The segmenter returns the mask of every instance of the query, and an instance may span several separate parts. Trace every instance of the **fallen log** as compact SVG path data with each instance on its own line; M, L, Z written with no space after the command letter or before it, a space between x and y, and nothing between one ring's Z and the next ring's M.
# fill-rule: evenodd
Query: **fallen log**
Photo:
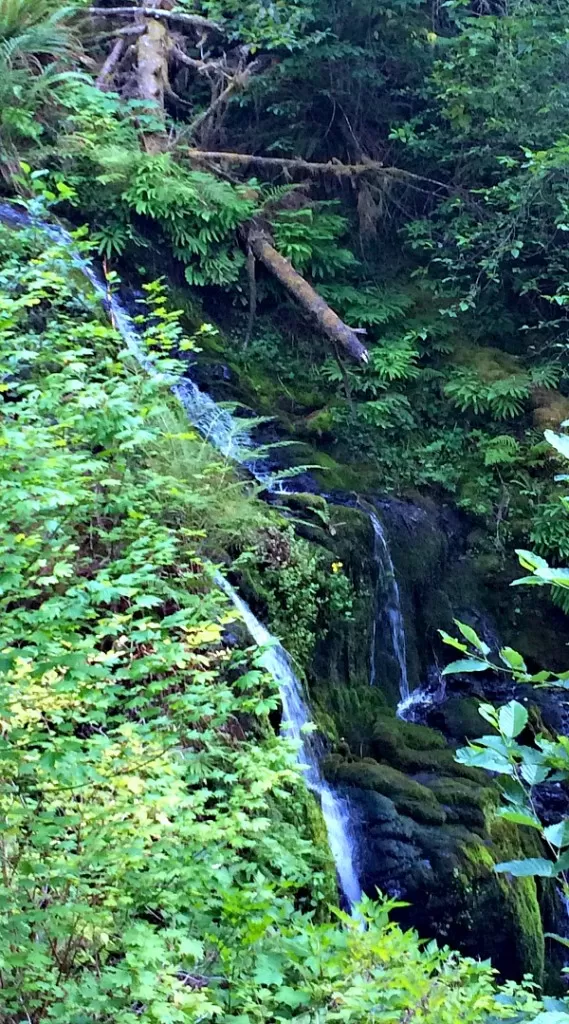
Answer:
M307 281L292 267L291 263L274 248L266 234L253 231L249 234L248 243L254 254L296 300L306 313L314 319L323 333L335 344L340 346L355 360L361 363L367 363L369 359L367 350L353 329L347 326Z

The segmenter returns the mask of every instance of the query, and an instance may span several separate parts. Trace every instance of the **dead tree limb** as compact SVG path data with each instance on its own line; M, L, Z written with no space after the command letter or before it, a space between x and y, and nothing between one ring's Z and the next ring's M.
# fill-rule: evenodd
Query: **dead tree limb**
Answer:
M380 162L371 160L354 164L345 164L339 161L319 162L312 162L297 158L267 157L223 151L206 151L195 148L188 148L186 152L190 159L199 162L212 163L216 161L224 162L244 167L251 165L268 170L283 170L314 175L326 174L341 178L378 177L410 183L414 181L426 183L445 189L449 188L448 184L394 167L386 167Z
M99 89L104 90L108 81L112 76L122 57L126 48L126 42L124 37L120 37L116 41L112 49L106 59L96 80L96 85Z
M224 34L222 26L215 22L199 15L194 15L157 8L147 7L122 6L113 8L89 7L86 11L93 17L131 17L140 16L174 22L182 27L220 34Z
M323 333L334 343L340 346L354 359L360 363L367 363L369 358L367 350L362 344L355 332L345 324L308 282L294 269L288 260L278 253L265 234L260 231L252 231L249 237L249 244L254 254L298 302L303 309L314 319Z
M206 152L195 148L190 148L186 151L191 159L199 162L224 161L235 165L246 166L252 165L269 170L285 170L313 174L329 174L340 177L356 177L377 174L388 174L391 169L384 167L381 163L374 161L357 164L344 164L338 161L324 162L312 162L301 159L255 156L257 155L217 151Z
M183 65L192 69L201 74L208 74L214 72L223 73L224 68L224 64L222 60L216 61L214 60L206 61L190 57L182 50L179 47L174 45L171 49L171 53L176 60Z
M187 129L190 134L194 134L221 106L223 106L239 88L235 78L233 78L206 110L199 114L192 120Z

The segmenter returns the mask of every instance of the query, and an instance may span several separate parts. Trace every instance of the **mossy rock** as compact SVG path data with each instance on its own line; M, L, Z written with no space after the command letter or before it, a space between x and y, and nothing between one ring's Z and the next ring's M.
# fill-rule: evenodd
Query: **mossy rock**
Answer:
M520 372L520 362L519 358L500 349L485 345L479 346L462 343L457 345L452 354L451 360L453 364L474 370L484 382L489 384Z
M443 808L445 812L447 822L464 825L476 831L482 831L486 829L489 817L495 809L498 802L498 794L496 788L490 785L482 785L471 780L445 776L439 777L425 774L417 780L429 788Z
M537 387L532 390L533 420L534 426L541 430L548 428L557 429L563 421L569 418L569 398L561 394L558 390L541 387Z
M295 492L295 493L279 495L278 498L279 504L296 511L309 513L314 512L320 513L328 518L328 504L325 498L321 495L310 492Z
M406 722L391 716L379 714L371 726L370 750L372 754L378 761L385 762L405 773L429 772L466 778L479 783L483 778L483 774L477 770L457 763L454 750L450 748L442 733L426 726Z
M351 762L329 757L324 763L324 769L328 778L337 785L353 787L364 790L371 790L389 798L400 813L426 824L443 824L446 820L444 812L430 790L388 765L379 764L372 759L364 759Z
M475 698L454 696L449 699L431 715L433 723L437 726L452 740L459 744L463 743L468 740L475 739L488 732L490 728L484 721L478 712L480 701Z

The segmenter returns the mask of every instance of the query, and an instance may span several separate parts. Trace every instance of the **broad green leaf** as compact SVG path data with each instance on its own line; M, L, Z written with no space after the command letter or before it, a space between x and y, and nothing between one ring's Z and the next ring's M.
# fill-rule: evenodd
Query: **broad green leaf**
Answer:
M515 860L496 864L495 869L497 873L508 873L516 877L527 877L531 876L546 877L554 877L554 863L543 858L529 858L522 860Z
M523 778L530 786L538 785L545 781L549 776L550 770L544 766L526 761L522 763L520 770Z
M478 712L483 719L496 728L498 727L498 710L491 705L487 704L481 704L478 708Z
M526 725L528 720L528 712L526 707L515 700L500 708L498 718L500 731L509 739L515 739L522 732Z
M439 634L443 640L445 644L446 644L462 652L466 653L468 649L466 644L463 643L443 630L439 629Z
M569 845L569 819L564 819L559 823L546 827L543 833L546 840L553 846L557 848L563 848Z
M547 932L543 934L545 938L550 938L556 941L569 948L569 938L564 937L554 933Z
M507 808L503 808L498 811L499 817L514 824L523 825L541 830L542 826L540 821L533 815L529 812Z
M527 672L527 666L520 653L509 647L500 648L499 655L502 661L511 668L516 671Z
M486 655L490 653L490 647L481 639L473 628L455 619L454 622L466 640L473 646L480 650L482 654Z
M486 671L489 667L485 662L472 658L468 658L455 661L446 666L442 671L442 675L459 674L465 673Z
M523 568L533 570L540 568L548 569L548 563L544 558L526 550L520 549L516 549L516 553Z

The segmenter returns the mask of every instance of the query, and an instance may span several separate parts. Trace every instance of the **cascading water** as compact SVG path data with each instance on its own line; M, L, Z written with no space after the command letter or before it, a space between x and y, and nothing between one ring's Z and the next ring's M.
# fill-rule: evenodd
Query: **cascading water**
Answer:
M249 632L257 644L264 649L261 658L262 664L278 684L283 710L283 723L286 728L286 735L299 742L299 761L307 767L305 778L308 786L319 798L327 830L330 848L335 862L341 888L351 906L361 900L361 889L354 863L349 827L349 815L346 803L335 794L321 776L317 751L306 727L312 723L302 696L300 684L292 669L289 658L285 650L256 618L249 608L223 576L216 574L215 580L230 598L242 617Z
M398 667L400 696L402 701L408 700L410 696L407 672L405 631L400 599L399 589L389 548L381 522L375 512L370 510L369 514L375 537L374 556L378 571L377 606L372 629L372 638L370 676L371 686L376 684L378 654L377 650L378 638L377 622L380 614L386 615L389 628L392 652Z
M398 718L411 722L422 722L428 710L442 703L446 696L446 683L445 678L441 673L438 665L432 665L427 674L427 682L413 690L407 698L400 701L397 706L396 713Z
M118 297L112 294L92 263L75 250L75 244L70 234L63 228L38 219L30 214L21 212L9 204L0 204L0 220L14 227L35 226L56 243L68 251L74 264L78 267L89 281L107 309L109 317L129 350L141 367L151 375L171 384L172 390L184 408L191 422L222 454L247 468L258 481L265 485L269 483L269 474L259 469L252 455L252 443L248 432L246 420L240 421L227 410L222 408L189 378L175 379L160 371L151 357L144 351L136 325Z
M0 220L16 227L35 225L55 242L68 250L75 265L80 268L106 306L113 324L129 350L146 372L171 384L172 390L184 408L192 424L224 455L244 466L269 490L270 486L269 474L259 470L251 456L251 443L246 430L246 422L240 425L230 412L221 408L189 378L175 379L163 374L144 350L135 324L118 297L112 295L92 264L76 252L71 235L62 228L31 217L8 204L0 204ZM267 648L262 655L262 663L278 685L283 708L283 719L292 737L300 743L299 760L307 766L306 783L319 799L341 888L351 908L361 899L362 892L355 867L347 804L336 796L320 774L317 753L303 732L311 720L301 695L301 686L292 669L287 653L256 618L225 578L218 573L214 579L228 596L240 613L252 637L258 645Z

